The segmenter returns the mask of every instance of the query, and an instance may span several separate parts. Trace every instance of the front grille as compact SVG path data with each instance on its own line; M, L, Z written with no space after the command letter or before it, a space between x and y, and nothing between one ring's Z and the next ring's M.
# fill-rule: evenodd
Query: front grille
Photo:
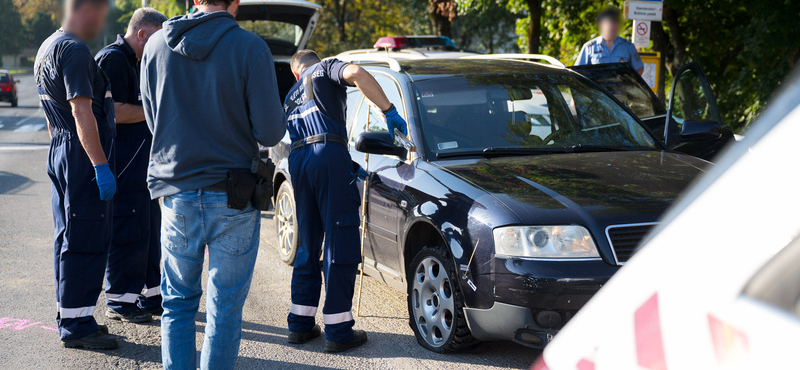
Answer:
M641 224L615 225L607 227L606 232L608 239L614 253L615 259L618 265L623 264L629 260L642 240L657 223L639 223Z

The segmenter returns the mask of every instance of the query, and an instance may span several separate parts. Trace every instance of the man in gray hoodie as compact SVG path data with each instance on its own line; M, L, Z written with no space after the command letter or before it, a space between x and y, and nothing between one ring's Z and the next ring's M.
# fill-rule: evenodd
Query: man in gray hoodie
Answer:
M255 35L241 29L234 18L240 0L195 0L199 12L171 19L163 24L163 29L152 35L144 50L141 62L141 92L146 121L153 135L148 174L148 187L153 198L162 198L161 240L163 261L161 287L164 312L162 318L162 358L165 369L196 369L195 318L202 293L201 278L206 246L208 251L209 275L207 293L207 322L200 363L201 369L233 369L237 358L241 334L242 308L249 289L259 244L260 222L259 212L249 205L243 210L229 208L224 184L229 170L249 171L252 159L258 156L258 143L271 147L281 141L286 129L286 118L280 102L272 56L265 42Z

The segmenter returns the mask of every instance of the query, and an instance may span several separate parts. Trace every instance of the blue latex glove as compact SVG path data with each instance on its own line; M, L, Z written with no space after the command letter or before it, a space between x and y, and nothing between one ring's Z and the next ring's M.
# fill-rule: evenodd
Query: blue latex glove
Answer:
M358 181L364 181L368 178L369 174L368 172L363 169L364 168L359 167L358 171L356 176L357 176Z
M115 177L109 167L108 163L105 164L95 165L94 168L96 175L96 179L97 185L99 189L100 195L101 200L107 201L112 199L116 191L116 182Z
M399 114L394 106L392 106L391 110L384 114L386 119L387 125L391 137L394 141L394 129L396 128L405 135L408 135L407 128L407 124L403 118Z

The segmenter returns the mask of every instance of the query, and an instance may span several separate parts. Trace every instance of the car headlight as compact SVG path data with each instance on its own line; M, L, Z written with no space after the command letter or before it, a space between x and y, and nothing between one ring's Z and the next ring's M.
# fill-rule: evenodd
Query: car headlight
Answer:
M493 232L495 251L497 255L520 257L549 258L595 258L599 257L598 251L589 231L582 226L568 225L566 226L514 226L495 228Z

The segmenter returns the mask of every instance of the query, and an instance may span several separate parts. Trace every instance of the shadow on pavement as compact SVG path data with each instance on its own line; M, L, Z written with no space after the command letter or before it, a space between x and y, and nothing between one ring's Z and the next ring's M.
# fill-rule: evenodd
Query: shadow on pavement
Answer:
M0 171L0 194L12 194L23 190L31 186L35 182L26 177L6 172Z

